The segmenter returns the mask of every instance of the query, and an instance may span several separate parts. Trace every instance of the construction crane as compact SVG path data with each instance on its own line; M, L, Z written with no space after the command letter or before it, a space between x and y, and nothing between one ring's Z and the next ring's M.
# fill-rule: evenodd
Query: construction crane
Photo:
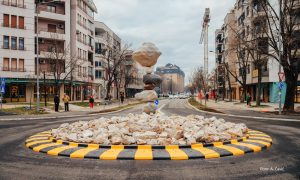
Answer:
M207 75L208 73L208 52L209 54L208 47L208 30L210 19L210 10L211 9L207 8L206 7L204 16L203 18L202 29L200 41L200 44L203 44L204 42L204 74Z

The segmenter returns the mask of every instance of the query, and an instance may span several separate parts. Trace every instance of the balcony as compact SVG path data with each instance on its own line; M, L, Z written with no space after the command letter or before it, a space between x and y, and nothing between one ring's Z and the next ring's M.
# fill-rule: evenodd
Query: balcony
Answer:
M60 40L64 41L66 38L66 37L65 33L63 29L59 30L58 30L55 32L51 32L47 29L43 29L39 28L39 37L47 39L53 39Z
M3 5L15 7L20 8L26 9L26 5L23 4L25 3L18 3L10 2L10 0L2 0L1 4Z
M39 18L47 19L56 20L65 21L66 19L66 18L65 14L61 14L50 11L39 10L38 12L39 14Z
M65 56L65 54L61 52L62 53L58 52L51 52L42 50L40 51L39 52L40 58L57 59L55 58L57 57L64 58Z

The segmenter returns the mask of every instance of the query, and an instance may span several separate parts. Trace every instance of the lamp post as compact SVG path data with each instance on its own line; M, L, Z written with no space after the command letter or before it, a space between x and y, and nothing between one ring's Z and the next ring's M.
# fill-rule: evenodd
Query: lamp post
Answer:
M39 112L40 106L40 95L39 91L40 87L39 77L40 73L39 64L39 29L38 31L39 15L38 8L39 4L47 4L55 2L60 2L60 0L56 0L45 2L44 2L40 0L36 0L35 2L36 16L36 45L37 45L36 49L37 57L36 61L37 75L37 104L36 108L37 112Z

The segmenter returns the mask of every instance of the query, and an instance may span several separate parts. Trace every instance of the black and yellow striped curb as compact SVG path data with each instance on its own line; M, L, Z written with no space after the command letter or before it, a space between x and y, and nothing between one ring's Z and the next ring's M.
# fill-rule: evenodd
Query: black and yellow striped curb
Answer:
M73 158L87 158L107 160L180 160L195 159L206 158L204 159L213 158L217 158L227 156L237 156L252 152L258 152L271 146L272 142L272 138L268 135L260 131L250 130L247 136L241 139L232 140L227 142L217 142L209 144L196 144L188 146L171 145L163 146L141 145L131 146L117 145L105 146L97 144L88 144L68 142L54 139L49 131L39 133L29 137L25 143L26 146L36 152L48 153L48 155L61 156L65 156Z

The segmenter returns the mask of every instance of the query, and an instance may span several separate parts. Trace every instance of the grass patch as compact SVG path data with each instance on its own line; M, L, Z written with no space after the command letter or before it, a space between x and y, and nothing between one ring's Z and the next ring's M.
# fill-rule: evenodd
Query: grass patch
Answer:
M41 108L40 112L37 112L35 107L32 107L31 109L23 107L19 107L15 108L3 109L2 111L6 113L20 115L36 115L47 114L47 112L44 112L43 108L42 110Z
M188 101L191 105L197 108L197 109L209 112L218 113L224 114L224 113L208 107L203 105L198 102L193 98L190 98Z
M146 103L144 102L138 102L136 103L129 104L125 105L122 105L118 107L107 109L102 110L97 112L93 112L89 114L93 114L104 113L113 112L126 109L129 108L131 108L137 105L144 104Z

